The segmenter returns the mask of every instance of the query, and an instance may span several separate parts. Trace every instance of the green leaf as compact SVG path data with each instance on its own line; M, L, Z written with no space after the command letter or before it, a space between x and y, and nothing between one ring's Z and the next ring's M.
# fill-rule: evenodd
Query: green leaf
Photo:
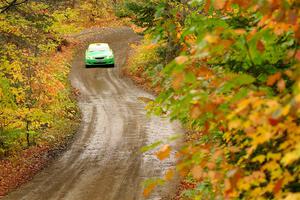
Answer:
M154 149L163 143L162 141L158 141L150 145L142 147L140 151L143 153L151 150Z
M227 93L231 91L231 90L239 87L243 85L248 85L254 82L255 82L256 79L250 75L246 74L239 74L234 78L224 84L219 91L221 93Z
M246 97L249 91L247 88L241 88L238 93L234 95L235 96L231 99L231 103L233 103L237 101L242 99L242 98Z

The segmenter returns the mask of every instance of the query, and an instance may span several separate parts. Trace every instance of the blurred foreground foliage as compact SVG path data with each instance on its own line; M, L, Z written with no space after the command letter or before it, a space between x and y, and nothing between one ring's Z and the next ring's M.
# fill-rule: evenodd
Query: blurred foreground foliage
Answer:
M189 130L183 147L177 154L179 161L176 170L183 176L186 187L182 190L179 199L289 199L293 200L300 199L300 82L300 25L300 3L296 0L251 0L247 1L233 0L127 0L118 9L120 15L132 18L133 22L145 28L145 33L152 43L147 39L142 46L137 49L137 55L131 65L132 73L139 76L147 76L151 83L162 88L161 92L154 102L148 104L149 109L156 114L169 116L174 120L180 120ZM152 184L144 189L146 194L156 187ZM157 154L168 153L163 148ZM152 55L158 55L160 58L153 59Z
M62 127L66 127L79 120L79 116L78 109L75 102L73 90L69 83L68 76L70 67L68 63L71 59L73 53L69 50L64 51L68 46L72 45L66 36L71 33L78 31L82 28L93 24L98 20L107 17L111 11L110 7L111 1L104 1L90 0L86 1L72 0L45 0L41 1L27 0L0 0L0 159L30 146L61 139L65 133L61 132ZM60 136L55 134L53 130L60 130Z

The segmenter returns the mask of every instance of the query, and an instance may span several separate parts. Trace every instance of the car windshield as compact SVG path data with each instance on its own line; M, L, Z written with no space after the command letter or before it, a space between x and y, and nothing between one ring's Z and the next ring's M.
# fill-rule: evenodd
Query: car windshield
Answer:
M104 46L90 46L88 50L89 52L100 51L108 51L106 50L110 49Z

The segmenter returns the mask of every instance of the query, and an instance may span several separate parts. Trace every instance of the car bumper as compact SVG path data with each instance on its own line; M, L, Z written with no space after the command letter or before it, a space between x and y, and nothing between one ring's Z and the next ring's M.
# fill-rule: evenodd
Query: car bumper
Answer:
M86 59L85 62L86 65L96 65L94 66L99 65L113 65L114 63L114 58L110 58L108 59L104 59L100 60L94 59Z

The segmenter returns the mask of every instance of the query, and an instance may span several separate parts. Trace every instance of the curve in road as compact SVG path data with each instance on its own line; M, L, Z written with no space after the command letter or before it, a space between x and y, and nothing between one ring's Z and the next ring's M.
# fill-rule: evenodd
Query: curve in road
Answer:
M138 200L143 199L141 182L148 178L162 176L169 167L174 165L174 158L170 158L165 162L159 162L151 151L145 154L138 153L141 147L181 131L180 126L158 117L147 117L143 103L138 101L138 97L154 98L151 94L147 93L133 85L130 81L120 75L120 68L124 65L129 49L129 43L135 42L140 39L132 30L126 27L118 28L105 28L89 30L74 36L81 40L84 44L78 52L73 62L70 78L73 86L79 89L81 93L79 104L83 114L82 124L74 142L68 151L51 165L36 176L33 180L6 196L3 200ZM88 44L94 42L108 42L116 54L116 68L96 68L86 69L83 62L84 50ZM169 199L168 195L174 190L173 186L159 188L149 199Z

